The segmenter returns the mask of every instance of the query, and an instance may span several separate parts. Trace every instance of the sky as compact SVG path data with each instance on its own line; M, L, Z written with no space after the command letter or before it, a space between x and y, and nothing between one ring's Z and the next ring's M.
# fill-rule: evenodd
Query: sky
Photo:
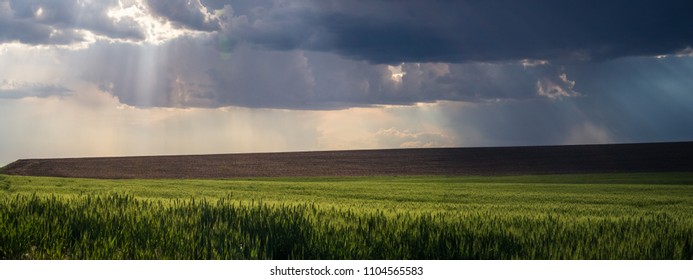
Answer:
M376 0L257 0L251 1L201 0L0 0L0 166L24 158L230 153L432 147L469 147L693 141L693 2L689 0L564 0L464 0L454 1Z

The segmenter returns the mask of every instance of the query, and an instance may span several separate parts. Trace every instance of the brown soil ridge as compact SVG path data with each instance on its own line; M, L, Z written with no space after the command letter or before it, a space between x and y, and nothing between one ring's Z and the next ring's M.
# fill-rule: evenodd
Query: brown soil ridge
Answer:
M667 143L551 146L468 148L438 148L300 152L199 155L118 157L46 159L22 159L5 166L0 172L11 175L122 179L133 178L235 178L272 177L355 176L459 175L514 175L625 172L693 172L693 142L674 142Z

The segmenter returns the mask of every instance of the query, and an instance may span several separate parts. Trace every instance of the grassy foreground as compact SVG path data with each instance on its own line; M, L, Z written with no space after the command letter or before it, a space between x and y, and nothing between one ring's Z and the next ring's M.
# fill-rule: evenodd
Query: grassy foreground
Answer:
M665 174L618 174L497 177L416 177L306 178L210 180L107 180L6 176L0 176L0 259L693 259L693 173L669 173Z

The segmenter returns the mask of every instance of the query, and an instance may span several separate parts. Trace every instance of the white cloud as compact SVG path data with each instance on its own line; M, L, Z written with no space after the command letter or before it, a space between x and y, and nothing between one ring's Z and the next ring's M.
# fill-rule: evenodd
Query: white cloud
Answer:
M164 21L182 29L211 32L220 30L221 26L217 15L212 11L210 11L197 0L144 0L149 13L156 16Z
M550 65L550 62L546 60L542 60L526 59L522 59L524 60L520 60L520 62L525 68L532 67L547 65Z
M548 98L552 100L560 100L564 98L575 97L581 96L581 94L573 89L575 85L575 81L568 80L566 73L562 73L558 76L559 80L552 79L549 77L545 77L537 80L536 85L537 95L542 96Z
M394 66L387 65L388 69L391 73L391 77L392 81L396 82L397 84L401 84L403 76L407 73L402 70L402 64Z

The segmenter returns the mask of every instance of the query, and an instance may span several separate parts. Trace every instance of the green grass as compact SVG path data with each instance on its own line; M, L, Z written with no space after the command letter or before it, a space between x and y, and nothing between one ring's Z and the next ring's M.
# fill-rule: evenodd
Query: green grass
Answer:
M221 180L108 180L7 176L0 176L0 259L360 259L693 259L693 173L637 173L633 174L608 174L488 177L439 177L274 178Z

